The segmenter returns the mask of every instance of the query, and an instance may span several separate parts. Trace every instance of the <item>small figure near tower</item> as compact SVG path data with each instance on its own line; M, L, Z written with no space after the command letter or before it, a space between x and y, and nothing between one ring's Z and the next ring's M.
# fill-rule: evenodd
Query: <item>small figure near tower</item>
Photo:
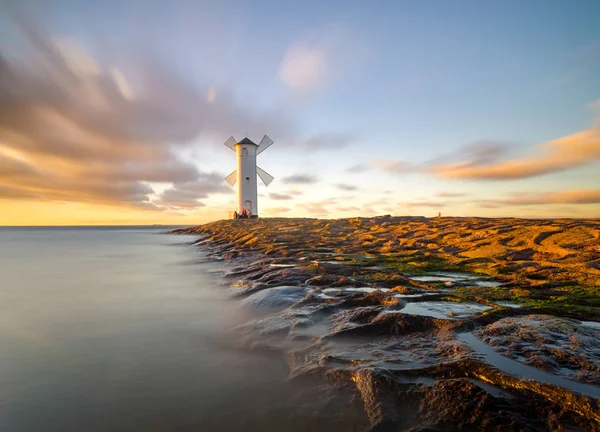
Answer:
M233 187L237 183L238 187L237 194L237 207L236 211L237 215L246 215L246 217L258 217L257 190L257 174L266 186L270 185L274 178L256 165L256 157L274 143L266 134L258 145L246 137L238 143L232 136L224 143L227 147L236 152L237 158L237 169L224 179Z

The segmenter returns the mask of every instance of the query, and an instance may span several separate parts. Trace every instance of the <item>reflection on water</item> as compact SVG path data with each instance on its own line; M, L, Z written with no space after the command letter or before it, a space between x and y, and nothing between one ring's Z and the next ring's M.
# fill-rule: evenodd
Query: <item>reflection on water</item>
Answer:
M228 330L249 318L247 309L240 309L226 297L217 282L216 264L203 260L201 249L188 246L191 238L157 234L163 230L143 228L60 228L0 229L0 430L12 431L127 430L351 430L364 427L363 413L340 416L343 396L324 398L330 404L339 399L339 406L320 410L313 383L287 383L287 366L278 355L246 351L236 347Z

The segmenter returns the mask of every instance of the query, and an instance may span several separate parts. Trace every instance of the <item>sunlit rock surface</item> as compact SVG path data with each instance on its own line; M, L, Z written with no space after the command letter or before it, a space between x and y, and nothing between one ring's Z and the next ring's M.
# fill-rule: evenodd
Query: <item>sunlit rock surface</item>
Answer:
M451 218L432 219L379 217L336 220L292 219L225 220L176 232L200 235L197 246L209 249L212 258L228 262L221 277L231 298L258 313L256 317L233 329L239 348L281 354L288 364L290 381L307 380L317 393L346 406L360 406L354 430L393 431L424 430L600 430L600 269L600 221Z

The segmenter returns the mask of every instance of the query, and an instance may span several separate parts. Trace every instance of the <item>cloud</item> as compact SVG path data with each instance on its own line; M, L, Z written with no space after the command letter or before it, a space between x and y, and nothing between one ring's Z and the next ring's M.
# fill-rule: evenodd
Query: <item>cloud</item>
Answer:
M448 204L446 202L440 201L416 200L414 201L407 201L399 203L399 206L406 207L406 208L423 207L436 208L440 207L444 207Z
M462 197L468 195L467 193L459 192L445 192L444 191L436 193L436 196L440 198L449 198Z
M417 169L414 165L408 163L401 160L383 160L379 161L374 161L370 163L371 167L379 169L384 171L393 173L397 174L401 174L413 172Z
M291 211L291 209L287 207L272 207L270 208L266 208L264 211L265 213L270 214L275 214L286 213L290 211Z
M188 209L206 206L198 200L208 198L210 194L221 193L227 193L232 190L224 183L222 174L216 173L200 173L198 178L194 180L178 184L162 192L156 202L159 205L179 209Z
M292 196L284 194L274 193L270 193L269 196L270 199L277 200L292 200L293 198Z
M481 206L491 208L509 205L509 206L530 205L563 204L600 204L600 189L575 189L573 190L536 193L515 193L509 198L493 200L482 200L478 202Z
M20 200L39 199L41 198L37 193L24 191L20 188L4 185L0 185L0 199Z
M336 184L335 186L339 189L343 191L354 191L358 190L358 187L354 185L342 184Z
M309 150L322 150L341 149L359 141L357 134L351 133L340 133L327 132L304 139L300 139L295 142L293 147L303 147Z
M389 199L383 198L375 200L363 204L369 207L375 207L384 205L389 204Z
M442 156L422 164L413 164L400 160L372 161L369 166L391 173L400 174L415 172L419 173L432 174L441 178L452 179L495 180L504 180L528 178L561 171L589 164L600 160L600 127L593 128L541 144L535 148L537 155L505 160L500 160L507 156L511 146L506 143L486 140L478 141L463 147L453 154ZM453 159L459 159L459 162L447 162ZM364 168L359 164L360 169Z
M312 90L320 86L326 81L329 67L328 62L328 58L326 50L320 46L310 46L304 43L298 43L289 47L285 54L280 67L279 73L279 77L283 83L294 90L302 92Z
M188 205L195 201L190 195L196 191L202 195L201 183L208 178L192 163L178 157L201 132L225 137L236 127L251 131L276 130L285 135L289 130L286 120L277 114L272 118L237 106L225 90L201 89L191 86L151 56L140 53L129 55L127 70L97 62L79 41L51 36L27 16L14 9L6 10L18 32L13 36L26 48L18 60L0 56L0 174L4 186L1 194L6 199L40 199L157 208L149 203L154 193L152 183L165 183L174 185L160 197L162 204Z
M428 171L442 178L463 179L492 180L518 179L539 176L545 174L563 171L572 168L589 164L600 159L600 128L594 128L577 133L542 144L536 147L538 155L504 161L495 161L498 152L491 152L491 159L489 152L474 153L471 159L456 163L447 164L445 163L435 164L427 168Z
M450 160L468 161L470 165L478 165L489 164L498 161L502 157L508 154L513 145L505 142L492 140L479 140L462 146L452 153L443 155L422 164L426 166L437 165L441 163L446 163Z
M363 39L357 35L360 29L339 24L331 24L319 31L309 34L293 43L286 49L279 67L278 77L286 86L298 94L307 95L341 77L348 75L350 71L359 67L365 50Z
M465 145L452 153L437 157L424 163L416 164L399 159L376 160L366 164L357 165L354 169L358 172L373 168L386 172L394 174L423 173L430 173L436 170L440 164L446 163L450 160L461 160L462 166L480 166L497 161L502 155L506 154L510 147L507 143L489 140L481 140Z
M317 182L319 180L314 176L298 174L296 174L283 178L282 181L283 183L288 184L313 184Z
M346 172L351 173L361 173L369 170L372 168L367 164L357 164L347 169Z
M317 215L324 216L329 213L329 207L336 204L339 200L336 198L328 198L320 201L305 203L299 203L298 206L303 208L309 213Z
M340 212L359 212L360 210L360 208L355 206L351 206L347 207L337 207L336 210Z

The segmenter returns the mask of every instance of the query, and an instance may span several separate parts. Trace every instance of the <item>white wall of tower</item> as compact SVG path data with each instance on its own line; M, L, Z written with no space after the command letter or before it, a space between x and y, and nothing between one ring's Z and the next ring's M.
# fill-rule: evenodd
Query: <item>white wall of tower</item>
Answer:
M237 184L238 188L237 193L237 210L240 214L242 209L247 207L247 202L251 202L251 209L252 215L258 215L257 192L256 154L258 148L256 145L242 144L235 145L237 157Z

